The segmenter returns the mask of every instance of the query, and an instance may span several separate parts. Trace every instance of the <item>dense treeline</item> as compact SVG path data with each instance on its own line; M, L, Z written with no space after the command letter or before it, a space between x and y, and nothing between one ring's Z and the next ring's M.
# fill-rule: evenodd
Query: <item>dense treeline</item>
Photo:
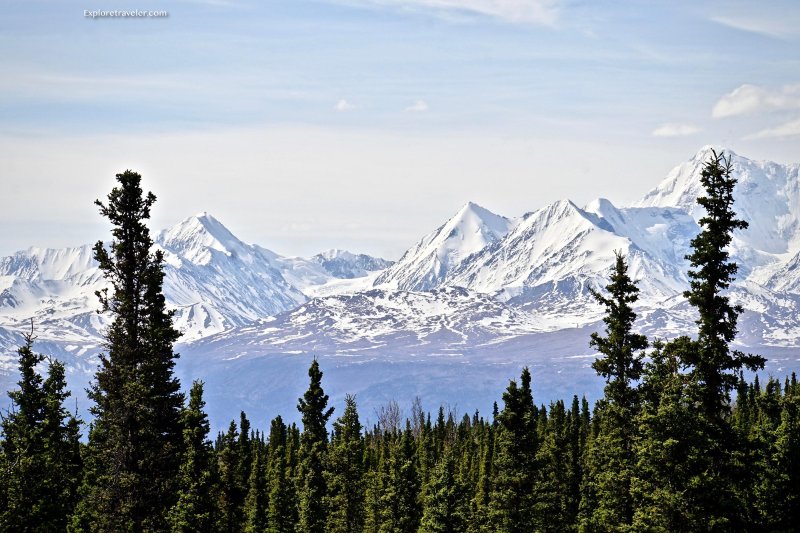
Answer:
M618 253L606 288L592 293L606 311L604 331L593 334L589 342L600 354L592 366L606 383L604 397L591 408L584 397L537 406L529 369L509 384L490 417L477 412L460 416L443 408L428 414L415 399L410 417L402 417L395 402L383 409L372 427L362 425L355 398L347 395L343 412L336 418L323 388L323 374L316 359L310 364L308 390L297 402L302 424L286 424L280 416L270 422L268 434L253 429L244 412L212 441L200 382L194 383L185 399L172 372L177 355L171 349L177 336L163 298L161 261L143 224L156 197L142 194L137 173L118 174L119 185L100 208L115 226L111 248L98 244L94 251L114 290L100 299L115 318L107 336L107 349L90 394L95 406L86 444L80 444L80 422L64 408L67 396L63 365L51 360L43 377L44 357L32 352L32 334L19 351L20 383L11 396L14 408L2 419L0 521L3 531L442 532L626 531L793 531L800 525L800 389L796 377L747 382L743 372L763 369L764 358L731 350L740 310L723 294L737 271L726 250L734 230L746 227L734 214L730 161L715 153L701 175L707 194L698 201L708 212L692 245L690 287L684 296L698 310L697 333L666 341L650 340L634 331L637 290L624 256Z

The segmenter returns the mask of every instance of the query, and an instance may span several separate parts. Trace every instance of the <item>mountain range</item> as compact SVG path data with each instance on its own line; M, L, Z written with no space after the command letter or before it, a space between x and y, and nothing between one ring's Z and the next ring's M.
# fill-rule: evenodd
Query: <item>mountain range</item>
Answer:
M700 173L712 150L707 146L677 168L640 200L623 208L602 197L582 207L564 199L510 220L470 201L437 229L422 237L396 262L334 249L308 258L282 256L263 247L242 242L213 216L200 212L157 234L154 241L165 253L165 295L182 333L178 371L185 385L194 377L205 380L211 419L218 428L243 408L262 424L277 413L293 418L296 398L305 389L305 371L311 357L319 357L335 403L346 393L356 393L368 419L372 409L391 399L409 403L416 394L433 409L443 401L467 410L489 408L507 382L525 365L532 367L536 397L542 402L576 393L596 398L603 384L590 368L589 333L601 328L602 309L594 302L588 289L604 287L616 250L627 255L632 276L639 281L638 327L650 336L664 338L693 332L695 316L682 295L688 284L686 255L704 213L695 200L702 192ZM799 368L800 310L800 166L750 160L727 150L739 182L734 192L736 212L751 225L736 233L730 251L740 270L729 294L746 309L740 320L738 346L768 356L768 371L778 375ZM8 390L15 381L15 351L33 318L37 350L65 360L80 409L88 407L82 392L94 370L108 317L97 313L96 291L106 287L88 245L65 249L31 248L0 260L0 384Z

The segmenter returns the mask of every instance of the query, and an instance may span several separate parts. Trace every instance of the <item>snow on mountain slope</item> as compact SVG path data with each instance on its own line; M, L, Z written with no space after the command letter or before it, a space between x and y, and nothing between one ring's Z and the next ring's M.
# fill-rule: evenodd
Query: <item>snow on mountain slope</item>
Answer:
M192 340L251 322L295 307L307 299L303 289L327 284L341 277L355 277L384 264L382 260L341 251L309 259L282 257L262 247L246 244L237 238L219 221L206 212L185 219L154 236L155 245L165 252L164 290L169 306L176 310L175 325L184 333L183 340ZM92 246L86 245L77 248L55 249L32 248L0 259L0 324L13 328L25 329L33 317L39 338L51 340L82 338L91 345L97 345L108 318L95 313L98 306L95 292L107 286L93 258ZM327 268L323 261L332 261Z
M166 261L164 289L169 304L176 309L176 323L189 341L292 308L306 300L305 295L285 279L280 269L274 265L276 255L268 250L243 243L218 221L205 212L185 219L171 228L160 233L155 240L156 244L164 249Z
M445 283L463 286L479 292L495 294L500 298L534 311L539 316L555 320L561 316L564 327L585 324L598 318L600 311L587 289L604 286L617 250L628 257L631 275L640 282L643 300L658 301L675 295L684 289L686 282L683 256L689 241L698 229L693 220L677 209L617 209L607 200L599 200L582 209L567 200L557 202L522 217L507 235L478 252L452 272Z
M756 161L740 156L729 150L716 149L731 158L733 173L738 180L734 193L735 204L734 208L738 215L749 223L749 229L736 232L732 248L733 255L739 264L741 276L764 284L791 256L800 252L800 164L784 165L767 161ZM702 149L690 160L678 166L669 173L667 178L634 205L640 207L676 207L688 213L699 222L705 211L696 202L696 198L704 193L700 180L703 166L710 159L712 147L707 146Z
M101 342L100 335L108 322L107 317L98 315L95 311L98 307L95 291L106 286L93 258L92 246L88 245L74 248L56 249L32 248L0 259L0 325L6 329L9 335L0 335L0 353L5 361L13 361L21 332L30 330L32 319L35 325L35 334L40 341L61 341L71 346L84 345L96 346Z
M209 337L203 344L221 342L226 339L237 338L237 343L287 353L335 353L341 355L373 352L377 350L406 353L413 351L420 356L434 356L438 353L457 353L461 348L533 331L541 331L545 327L527 313L521 312L486 295L478 294L459 287L448 287L430 291L416 292L388 289L373 289L353 294L331 296L312 299L293 310L233 331ZM219 357L238 358L237 353L219 353Z
M510 221L504 217L495 214L476 204L469 202L444 224L424 237L404 254L399 261L390 267L376 279L375 284L395 287L405 290L427 290L440 286L447 277L451 269L455 268L471 254L479 251L499 239L508 232Z
M354 254L344 250L335 249L331 249L313 256L311 260L318 263L332 276L338 279L350 279L363 277L368 275L373 272L383 270L391 266L393 262L363 254Z

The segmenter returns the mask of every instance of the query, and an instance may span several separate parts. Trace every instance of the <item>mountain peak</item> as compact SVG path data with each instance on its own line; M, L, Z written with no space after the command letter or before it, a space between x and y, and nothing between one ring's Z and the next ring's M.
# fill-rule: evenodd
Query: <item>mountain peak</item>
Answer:
M185 259L197 264L207 264L211 259L213 250L229 255L246 252L247 246L230 232L222 223L207 212L204 211L184 219L170 228L161 232L155 241L166 249Z
M749 222L750 228L736 233L737 238L758 250L773 254L780 254L800 250L800 187L797 182L800 175L800 165L785 165L768 161L755 161L739 155L725 147L703 146L693 158L674 168L658 186L633 205L635 207L676 207L689 214L697 221L705 214L705 210L697 204L697 198L705 194L701 179L703 167L708 160L712 149L731 157L733 174L738 182L734 191L735 204L734 209L741 218Z
M427 290L437 287L446 277L449 271L467 257L501 238L508 232L510 224L509 220L488 210L473 202L467 202L444 224L424 237L405 253L401 259L375 280L377 284L396 284L400 288L407 290Z

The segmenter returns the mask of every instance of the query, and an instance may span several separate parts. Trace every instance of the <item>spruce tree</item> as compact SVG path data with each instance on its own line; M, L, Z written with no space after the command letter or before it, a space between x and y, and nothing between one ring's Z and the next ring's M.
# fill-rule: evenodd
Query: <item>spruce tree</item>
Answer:
M303 531L310 533L320 533L324 531L326 515L324 500L327 492L324 471L328 440L326 425L334 409L327 407L329 397L324 392L321 386L322 372L319 367L318 361L314 358L308 372L310 382L309 387L302 398L298 400L298 409L302 415L303 431L301 437L301 479L299 499L300 507L300 526Z
M382 506L380 531L388 533L412 533L418 530L422 511L420 498L421 488L421 483L411 428L409 423L406 430L398 434L394 434L387 464L387 473L381 499Z
M209 431L209 421L204 409L205 403L203 399L203 382L195 381L190 392L189 403L182 413L181 419L183 430L183 447L182 458L177 485L178 495L176 505L170 510L169 520L172 531L179 532L210 531L214 522L215 503L214 498L215 481L213 474L213 451L211 443L208 439Z
M544 422L541 417L537 417L531 390L531 377L528 368L523 368L520 387L516 381L511 381L507 389L503 394L504 408L497 416L498 425L495 444L497 450L493 465L495 473L493 482L489 512L490 530L507 533L521 533L530 531L534 520L534 486L537 469L536 455L538 450L539 437L537 433L537 423Z
M495 449L494 442L494 436L495 430L492 425L486 423L481 439L481 444L479 449L480 457L480 467L478 481L474 493L472 508L470 527L470 532L477 532L490 531L489 515L491 502L492 485L492 481L494 477L493 465Z
M792 531L800 522L800 390L795 387L789 389L783 398L779 424L774 433L774 439L769 453L770 467L765 474L768 478L769 490L763 494L760 509L763 516L764 527L774 531Z
M287 463L286 450L285 445L281 444L273 449L273 458L271 462L269 476L269 490L267 515L268 519L268 532L273 533L294 533L297 520L297 502L291 478L291 471Z
M151 252L153 242L144 221L150 217L150 209L156 199L152 193L144 194L140 186L141 176L130 170L116 176L119 185L112 190L106 203L96 201L101 213L113 225L111 245L106 247L101 240L94 246L94 255L112 290L98 293L104 311L110 312L113 320L106 333L106 350L89 393L94 421L89 434L85 477L80 508L74 525L100 531L139 531L147 529L167 529L167 512L175 503L182 443L181 412L183 396L173 370L178 355L173 352L173 344L181 335L172 325L172 312L167 310L163 290L163 251Z
M734 230L748 228L748 223L737 218L733 208L733 190L736 184L731 159L712 151L711 157L702 170L701 181L706 194L696 200L707 212L699 221L703 230L691 241L693 252L687 256L692 268L689 272L690 288L683 294L699 314L697 340L692 343L685 343L679 356L691 379L689 392L691 401L697 403L703 438L699 444L704 450L696 470L691 472L697 498L691 505L706 512L708 523L721 528L747 528L747 506L736 486L744 476L738 455L742 452L742 443L730 425L729 393L737 384L742 369L755 370L763 367L765 358L729 348L737 333L737 319L743 308L732 304L724 291L728 289L738 269L736 263L731 261L727 248L732 241Z
M262 450L261 446L255 446L254 451L250 474L248 481L248 489L244 507L245 521L245 525L244 530L248 533L257 533L266 531L268 523L268 511L269 507L268 498L268 491L266 469L266 458Z
M419 531L425 533L458 533L466 531L469 520L469 506L468 489L456 475L456 467L452 454L447 453L435 470L433 476L426 489L424 510Z
M683 294L699 312L697 344L683 355L683 362L690 367L697 385L704 412L709 421L718 421L726 411L729 393L737 384L739 372L744 368L754 371L763 367L765 361L763 357L730 350L730 343L734 340L737 330L737 319L742 310L741 306L731 304L728 296L722 293L730 286L738 269L736 263L732 262L727 248L732 241L734 231L748 228L748 222L735 218L733 191L738 179L733 175L731 159L712 150L711 159L705 164L700 179L707 195L698 198L697 203L705 209L706 215L699 220L702 230L691 242L693 252L686 256L693 268L689 271L690 289Z
M633 384L641 378L643 367L643 351L649 345L646 337L633 331L636 315L631 306L637 301L639 289L628 273L628 265L620 252L616 252L616 258L606 290L609 296L593 291L594 298L607 309L603 320L606 326L604 336L596 332L592 334L590 344L602 354L592 365L599 375L606 379L604 398L597 408L601 411L599 432L588 451L586 460L587 474L584 483L584 500L581 513L583 527L590 530L621 530L631 524L634 510L630 489L635 460L632 447L636 432L635 420L639 407L639 390Z
M591 334L590 346L596 348L601 355L591 364L598 374L606 379L605 400L629 412L636 409L637 399L637 390L630 384L640 379L643 368L643 351L649 345L646 337L633 331L636 314L631 307L638 299L639 289L629 275L627 262L621 252L615 252L615 261L606 290L610 296L605 296L596 290L591 291L595 299L605 307L606 313L603 319L606 327L604 336L596 332Z
M79 421L67 412L63 404L70 394L66 389L63 363L53 360L48 361L48 374L46 378L39 374L36 367L45 361L45 356L32 352L33 338L32 333L25 336L25 344L18 350L20 375L19 388L8 393L12 403L11 411L2 419L2 438L1 444L3 473L2 479L4 506L0 512L0 531L63 531L76 503L76 492L80 474Z
M243 507L246 490L241 474L241 461L239 432L236 423L232 420L229 425L228 431L220 437L216 452L217 462L217 469L219 474L217 507L216 516L217 520L216 530L231 533L241 531L244 521L244 511Z
M636 442L636 465L631 483L631 491L634 502L634 514L631 531L701 531L710 530L708 509L699 504L705 481L703 477L713 473L703 471L705 455L716 443L707 440L703 425L693 404L689 377L680 372L679 354L693 342L685 336L666 344L656 343L645 371L644 388L649 394L637 419L639 436Z
M334 422L333 438L330 445L326 467L326 477L328 493L325 500L328 511L326 533L353 533L362 531L364 522L364 440L361 433L362 427L359 420L355 398L347 394L343 416Z
M566 411L562 399L551 404L545 433L537 453L537 469L533 495L533 521L529 529L540 531L564 531L573 523L575 518L572 514L573 502L569 500L571 495L570 484L569 438Z

